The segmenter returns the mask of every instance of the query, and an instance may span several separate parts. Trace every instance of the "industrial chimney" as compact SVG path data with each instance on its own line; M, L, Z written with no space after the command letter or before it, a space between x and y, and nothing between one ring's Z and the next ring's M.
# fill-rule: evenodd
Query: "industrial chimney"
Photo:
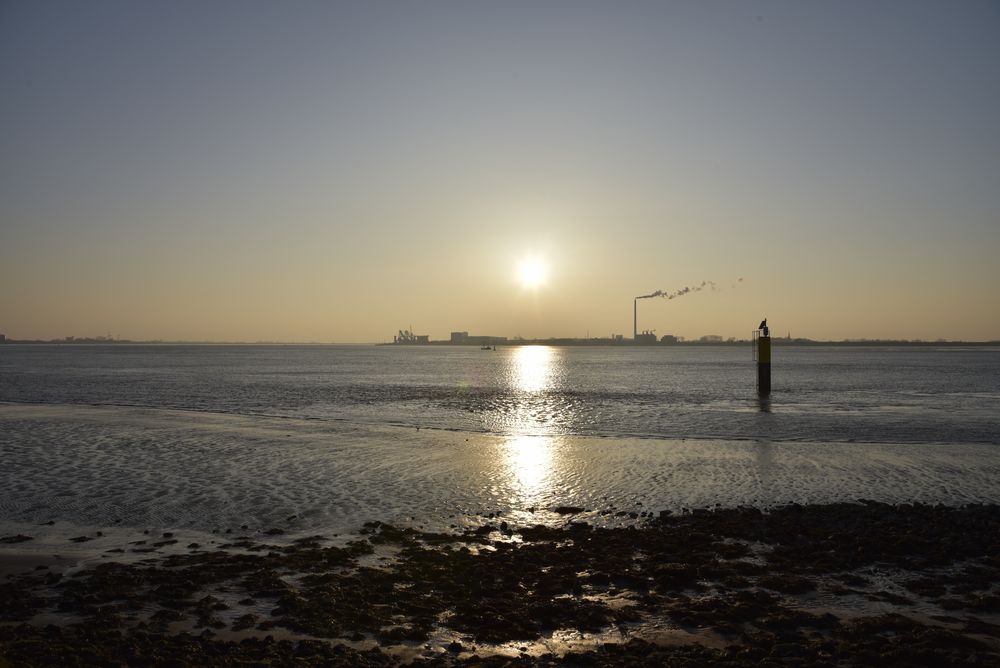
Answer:
M633 340L637 342L637 299L634 299L634 323Z

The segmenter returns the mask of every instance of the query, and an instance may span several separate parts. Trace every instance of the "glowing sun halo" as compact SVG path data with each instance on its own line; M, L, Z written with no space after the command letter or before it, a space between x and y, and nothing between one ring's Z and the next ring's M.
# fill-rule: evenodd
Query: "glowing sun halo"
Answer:
M547 275L547 268L545 264L537 258L527 258L521 262L518 268L518 278L523 287L528 288L537 288L544 282Z

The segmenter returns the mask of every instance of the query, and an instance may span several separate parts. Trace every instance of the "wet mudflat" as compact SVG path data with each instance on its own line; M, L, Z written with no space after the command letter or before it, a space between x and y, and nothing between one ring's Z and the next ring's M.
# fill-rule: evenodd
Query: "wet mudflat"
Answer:
M370 522L349 542L316 535L286 541L277 529L207 547L168 534L109 550L107 561L86 569L58 572L47 565L0 580L0 665L194 664L233 665L256 663L323 665L667 665L1000 665L1000 510L995 506L952 507L863 503L808 506L789 505L766 512L747 508L660 514L632 527L604 528L573 521L578 509L560 507L565 526L514 526L498 516L463 532L434 533ZM29 541L31 536L0 537L11 544Z

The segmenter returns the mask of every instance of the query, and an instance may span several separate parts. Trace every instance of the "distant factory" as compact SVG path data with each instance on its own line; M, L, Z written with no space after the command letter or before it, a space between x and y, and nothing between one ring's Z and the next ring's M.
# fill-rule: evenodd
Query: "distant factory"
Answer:
M645 330L640 333L634 333L634 343L638 345L652 345L657 343L657 337L653 331Z
M652 345L680 343L684 338L671 335L665 335L658 338L653 330L645 330L640 333L636 333L633 339L626 338L621 334L613 334L608 337L564 338L529 339L519 337L509 338L505 336L487 335L474 335L466 331L452 331L448 340L430 340L429 335L416 334L410 329L402 329L394 336L391 344L380 344L385 345L479 346L488 347L500 345L529 345L533 344L552 345ZM704 341L713 337L704 337Z
M508 338L503 336L483 335L470 335L468 331L457 331L451 332L449 340L440 340L430 341L429 335L415 334L411 329L401 329L393 338L392 345L459 345L494 346L508 343Z
M454 345L493 345L504 344L508 341L507 337L475 335L471 335L466 331L458 331L450 333L450 343Z
M416 345L429 344L429 335L420 335L414 334L410 329L398 330L398 334L393 337L393 343L400 345Z

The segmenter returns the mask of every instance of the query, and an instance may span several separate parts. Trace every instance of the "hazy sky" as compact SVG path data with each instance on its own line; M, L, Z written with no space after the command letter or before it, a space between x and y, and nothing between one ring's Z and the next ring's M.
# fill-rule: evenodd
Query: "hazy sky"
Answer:
M27 0L0 3L0 332L16 338L111 335L137 339L381 341L405 326L441 339L453 331L526 337L631 334L633 296L713 280L724 290L639 302L639 326L661 334L744 336L766 315L777 334L821 338L1000 339L1000 2L888 2L375 2L54 2ZM516 266L530 255L547 265L547 279L534 290L520 284Z

